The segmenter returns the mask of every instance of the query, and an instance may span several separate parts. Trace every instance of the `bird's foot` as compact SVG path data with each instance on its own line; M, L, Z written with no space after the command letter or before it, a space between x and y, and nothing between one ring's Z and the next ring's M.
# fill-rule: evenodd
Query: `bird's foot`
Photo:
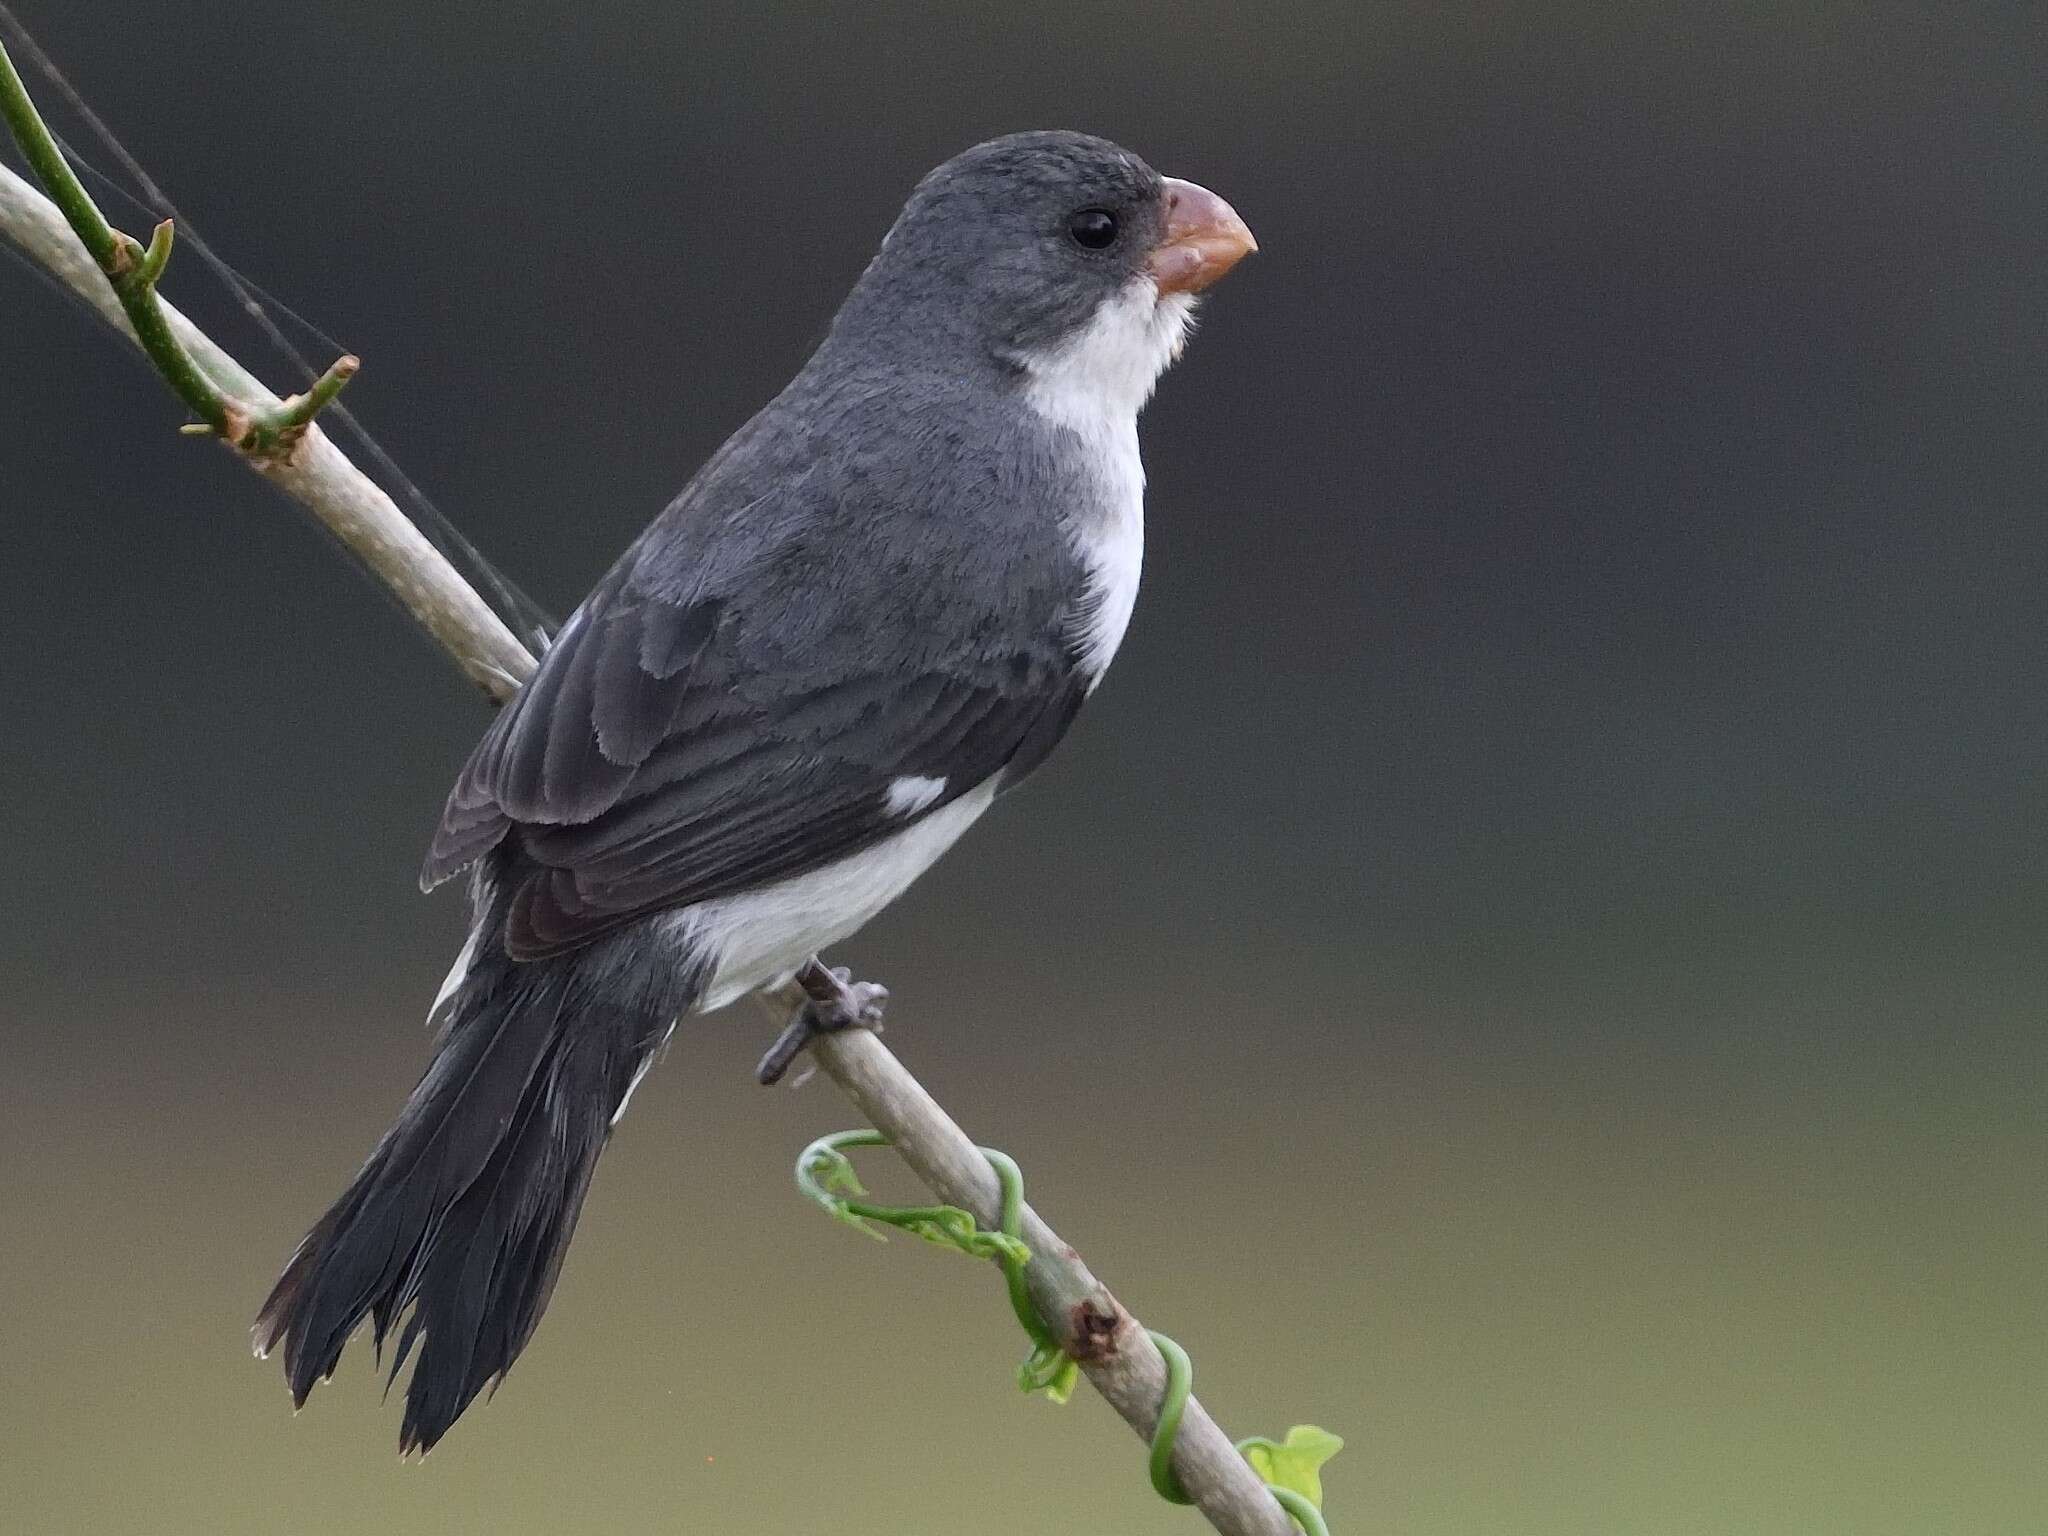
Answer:
M804 998L757 1067L757 1080L765 1086L780 1081L797 1058L818 1037L854 1026L880 1032L889 991L883 985L852 982L850 971L843 967L827 968L815 956L798 971L793 982Z

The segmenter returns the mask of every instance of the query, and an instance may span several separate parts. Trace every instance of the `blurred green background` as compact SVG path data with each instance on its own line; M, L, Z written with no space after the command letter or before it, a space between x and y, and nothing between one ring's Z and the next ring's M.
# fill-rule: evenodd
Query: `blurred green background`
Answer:
M1146 418L1152 525L1146 592L1115 674L1047 773L839 958L895 987L890 1041L967 1127L1022 1159L1033 1197L1138 1312L1191 1347L1203 1397L1237 1434L1321 1422L1349 1439L1327 1482L1341 1533L2027 1533L2048 1529L2048 1132L2044 470L2048 358L2048 36L2033 5L1058 4L1025 10L894 5L248 5L18 2L17 10L216 245L366 357L348 399L468 533L561 613L710 450L795 369L918 174L968 142L1023 126L1093 128L1232 198L1265 246L1213 299L1202 334ZM1146 1490L1139 1447L1096 1400L1052 1410L1008 1385L1021 1344L993 1274L912 1243L863 1244L795 1198L789 1160L849 1113L826 1085L766 1093L748 1079L766 1030L750 1011L683 1029L608 1154L549 1317L510 1381L423 1465L401 1465L366 1350L298 1417L242 1340L276 1266L385 1126L425 1058L420 1016L461 934L460 902L413 893L418 852L485 709L301 518L219 453L176 437L177 410L141 366L13 263L0 264L0 774L10 811L0 977L0 1527L35 1532L795 1531L826 1536L1190 1531ZM181 259L169 293L236 339L233 310Z

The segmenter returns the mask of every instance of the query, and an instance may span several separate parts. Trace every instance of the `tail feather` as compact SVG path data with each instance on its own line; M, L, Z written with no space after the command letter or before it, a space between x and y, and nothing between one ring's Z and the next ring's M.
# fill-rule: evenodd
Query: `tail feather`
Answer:
M390 1378L415 1356L401 1432L401 1450L430 1449L474 1398L504 1375L531 1337L549 1300L596 1164L622 1105L676 1015L668 998L606 996L586 978L594 969L587 951L523 965L499 959L477 964L447 1004L434 1059L399 1117L343 1195L302 1241L261 1309L254 1332L259 1354L281 1348L287 1381L297 1404L334 1371L348 1338L367 1317L379 1352L401 1320Z

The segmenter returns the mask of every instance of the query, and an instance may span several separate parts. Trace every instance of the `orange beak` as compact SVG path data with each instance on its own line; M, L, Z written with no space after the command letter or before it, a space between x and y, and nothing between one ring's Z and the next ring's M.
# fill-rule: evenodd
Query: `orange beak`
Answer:
M1257 250L1257 243L1244 221L1221 197L1194 183L1173 178L1164 179L1167 213L1164 237L1150 258L1150 270L1160 294L1200 292L1221 278L1245 256Z

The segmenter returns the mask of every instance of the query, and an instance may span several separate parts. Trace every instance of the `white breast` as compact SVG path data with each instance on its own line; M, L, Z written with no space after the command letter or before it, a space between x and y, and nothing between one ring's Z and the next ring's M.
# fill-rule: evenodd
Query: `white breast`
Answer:
M1086 506L1066 510L1067 529L1088 572L1088 587L1073 617L1083 665L1093 687L1112 661L1129 623L1138 592L1143 562L1145 477L1137 435L1137 416L1161 373L1180 352L1193 306L1187 295L1158 296L1150 280L1141 278L1104 304L1081 333L1048 352L1025 357L1027 403L1042 416L1079 438L1099 494Z

